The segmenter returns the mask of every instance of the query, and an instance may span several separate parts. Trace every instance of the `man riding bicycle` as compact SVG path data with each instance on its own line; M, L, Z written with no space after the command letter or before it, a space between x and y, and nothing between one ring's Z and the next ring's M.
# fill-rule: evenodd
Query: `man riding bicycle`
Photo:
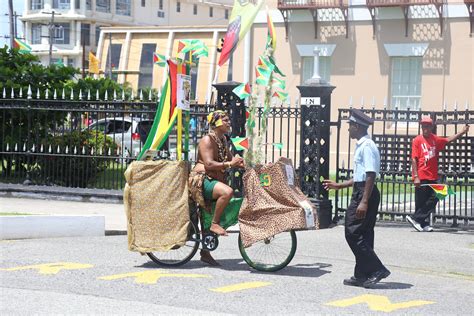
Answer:
M211 225L209 229L213 233L226 236L227 234L224 228L220 226L220 218L233 196L233 189L226 184L226 170L233 167L244 167L244 160L240 157L234 157L230 151L225 134L231 131L231 127L230 118L226 112L218 110L209 114L207 118L210 129L209 133L200 140L198 147L198 153L197 162L190 174L189 183L190 196L200 207L206 211L211 212L211 203L215 200L215 210ZM201 250L201 260L212 265L218 265L207 250Z

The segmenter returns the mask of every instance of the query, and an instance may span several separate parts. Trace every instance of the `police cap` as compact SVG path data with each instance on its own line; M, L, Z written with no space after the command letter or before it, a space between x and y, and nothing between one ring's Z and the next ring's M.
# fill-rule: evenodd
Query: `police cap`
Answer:
M356 123L363 126L369 126L373 124L374 120L362 112L361 110L357 109L352 109L350 113L349 122L350 123L351 122Z

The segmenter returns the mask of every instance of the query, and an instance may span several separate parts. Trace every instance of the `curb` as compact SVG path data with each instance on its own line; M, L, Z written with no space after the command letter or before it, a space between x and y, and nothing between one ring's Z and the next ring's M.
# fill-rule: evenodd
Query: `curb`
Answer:
M101 215L22 215L14 215L10 216L0 216L0 239L22 239L43 238L66 237L81 237L104 236L105 228L105 216Z

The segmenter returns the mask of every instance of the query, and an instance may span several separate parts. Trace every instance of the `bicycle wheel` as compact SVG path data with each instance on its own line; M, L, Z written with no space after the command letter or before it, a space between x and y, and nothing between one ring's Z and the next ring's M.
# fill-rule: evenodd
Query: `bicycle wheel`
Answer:
M296 233L292 230L287 232L283 232L255 243L249 247L245 248L243 247L240 234L238 240L240 253L247 264L251 267L259 271L274 272L279 270L287 266L293 258L295 254L297 246L297 242Z
M180 246L176 246L171 249L167 251L156 251L147 253L150 259L159 265L166 266L177 266L182 265L188 262L194 256L198 249L200 241L199 240L199 233L194 223L190 221L187 241L184 245Z

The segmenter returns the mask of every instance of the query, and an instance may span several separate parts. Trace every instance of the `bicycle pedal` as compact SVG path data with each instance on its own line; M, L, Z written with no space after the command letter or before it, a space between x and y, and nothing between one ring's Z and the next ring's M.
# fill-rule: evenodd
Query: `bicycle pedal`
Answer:
M213 233L205 233L203 236L202 244L204 249L211 251L215 250L218 246L219 243L217 234Z

